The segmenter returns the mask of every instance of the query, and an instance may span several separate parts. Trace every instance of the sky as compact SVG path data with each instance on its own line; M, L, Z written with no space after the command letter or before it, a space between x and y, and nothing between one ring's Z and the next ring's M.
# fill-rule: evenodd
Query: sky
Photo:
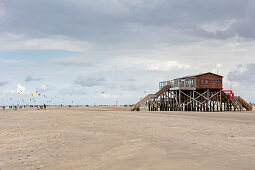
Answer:
M255 102L255 0L249 0L118 0L0 0L0 105L23 103L28 104L41 104L47 102L47 104L86 104L90 105L97 104L133 104L146 94L158 92L158 82L183 76L208 72L218 73L223 76L224 89L232 89L236 95L240 96L249 102ZM40 92L42 96L32 96L36 91Z

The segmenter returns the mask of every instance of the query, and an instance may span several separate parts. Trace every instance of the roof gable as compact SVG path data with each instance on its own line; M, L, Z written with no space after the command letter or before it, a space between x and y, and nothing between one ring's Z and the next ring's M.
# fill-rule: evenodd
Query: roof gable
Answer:
M223 77L223 76L213 73L209 72L205 73L204 73L196 75L196 77L199 76L207 74L211 74L216 76Z
M203 73L195 75L186 76L178 78L175 79L180 79L193 78L207 74L211 74L216 76L223 77L223 76L213 73L209 72L205 73Z

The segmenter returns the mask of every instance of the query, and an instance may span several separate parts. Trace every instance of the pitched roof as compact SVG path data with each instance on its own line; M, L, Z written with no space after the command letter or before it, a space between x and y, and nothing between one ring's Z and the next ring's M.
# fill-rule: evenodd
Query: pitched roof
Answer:
M183 79L190 78L194 78L198 76L200 76L206 74L212 74L218 76L223 77L223 76L209 72L205 73L203 73L199 74L186 76L178 78L175 79Z

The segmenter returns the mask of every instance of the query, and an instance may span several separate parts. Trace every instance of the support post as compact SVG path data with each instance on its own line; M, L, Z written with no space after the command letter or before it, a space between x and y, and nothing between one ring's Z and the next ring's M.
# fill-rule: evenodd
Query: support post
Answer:
M222 111L222 90L220 90L220 111Z

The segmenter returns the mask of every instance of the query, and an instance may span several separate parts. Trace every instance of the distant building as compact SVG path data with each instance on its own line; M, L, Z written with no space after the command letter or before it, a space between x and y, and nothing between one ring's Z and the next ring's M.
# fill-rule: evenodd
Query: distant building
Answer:
M167 81L163 81L159 83L159 91L154 94L149 94L136 103L133 107L133 110L140 110L140 105L147 104L149 108L149 111L206 111L228 111L235 110L239 111L246 110L252 110L252 106L249 104L239 96L234 96L233 90L223 90L223 76L209 72L200 74L182 77Z
M168 81L164 81L159 83L159 88L161 89L167 85L167 84L171 84L172 85L171 90L191 90L210 89L223 89L222 86L222 80L223 76L209 72L207 73L199 74L195 75L187 76Z

